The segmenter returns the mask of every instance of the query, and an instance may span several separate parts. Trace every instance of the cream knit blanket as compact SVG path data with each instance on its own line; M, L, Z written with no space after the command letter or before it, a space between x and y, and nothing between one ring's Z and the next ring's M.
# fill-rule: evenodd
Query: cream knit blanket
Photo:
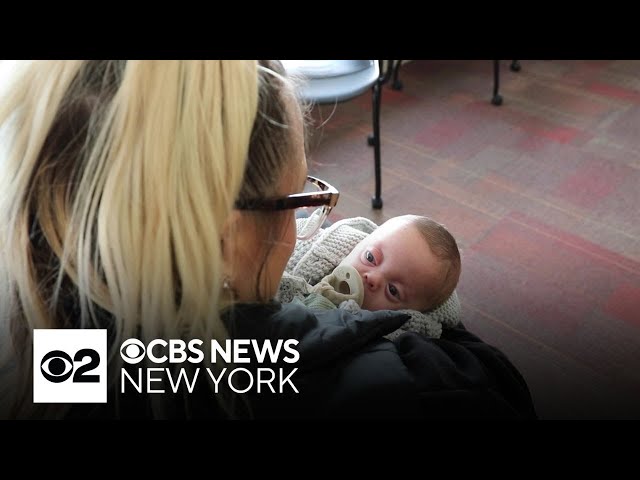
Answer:
M330 274L353 249L362 240L378 227L375 223L363 217L355 217L339 221L327 228L323 229L311 239L297 242L283 275L276 298L283 303L290 303L295 297L309 294L308 286L317 284L321 279ZM440 307L428 312L420 312L413 310L400 310L401 312L411 314L411 318L399 329L386 337L392 339L407 331L415 331L434 338L439 338L443 328L458 325L461 307L455 290L450 297ZM352 310L359 308L355 302L346 302L340 307ZM297 219L298 232L303 228L305 219Z

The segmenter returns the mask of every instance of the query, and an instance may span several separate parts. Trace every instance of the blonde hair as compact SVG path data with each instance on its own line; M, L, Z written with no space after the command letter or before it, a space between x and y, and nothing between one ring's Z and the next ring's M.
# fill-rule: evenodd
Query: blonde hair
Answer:
M224 339L228 335L219 315L222 265L219 236L238 195L257 195L269 187L264 182L245 178L250 142L269 74L254 61L36 61L22 67L0 98L0 135L8 149L0 163L0 321L11 330L13 361L19 383L16 406L31 406L31 335L34 328L109 328L109 361L119 361L118 347L124 338L190 337Z

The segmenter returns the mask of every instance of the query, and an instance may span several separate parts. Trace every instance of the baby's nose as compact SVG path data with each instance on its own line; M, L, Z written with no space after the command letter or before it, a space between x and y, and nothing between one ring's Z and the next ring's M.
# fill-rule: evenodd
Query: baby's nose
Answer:
M363 281L366 286L371 290L376 290L380 284L380 280L379 276L374 273L370 272L368 272L363 275Z

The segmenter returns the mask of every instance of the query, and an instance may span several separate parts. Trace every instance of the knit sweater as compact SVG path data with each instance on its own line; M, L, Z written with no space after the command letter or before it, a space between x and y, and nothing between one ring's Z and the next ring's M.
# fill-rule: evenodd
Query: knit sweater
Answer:
M303 300L310 293L309 286L315 285L332 272L357 244L376 229L377 225L370 220L362 217L355 217L339 221L327 228L323 229L311 239L298 241L287 265L279 286L279 290L276 298L283 303L289 303L296 299L312 307L327 307L326 302ZM450 297L439 307L428 312L420 312L413 310L400 310L410 315L410 319L399 329L386 336L392 340L407 331L414 331L433 338L440 338L443 328L456 326L459 322L461 306L455 290ZM342 302L340 307L355 312L360 308L355 301ZM305 219L297 219L297 226L299 231Z

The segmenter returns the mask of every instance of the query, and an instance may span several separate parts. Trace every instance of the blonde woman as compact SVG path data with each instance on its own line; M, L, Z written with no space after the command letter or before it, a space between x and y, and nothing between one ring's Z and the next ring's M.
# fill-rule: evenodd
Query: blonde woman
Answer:
M300 208L320 209L318 223L307 227L305 237L313 234L336 203L339 193L324 181L307 176L303 115L292 85L277 61L37 61L20 64L0 88L0 326L2 330L2 416L14 418L132 417L223 418L385 416L439 417L536 417L526 383L505 356L460 327L435 340L410 332L391 342L382 337L400 327L409 317L395 312L315 312L296 305L282 305L272 300L296 240L295 211ZM213 382L200 382L194 390L159 395L123 394L119 382L122 342L132 337L146 343L154 339L214 339L297 340L296 392L263 393L214 386ZM108 400L106 404L61 404L33 403L33 330L53 328L107 329L108 339ZM217 363L215 373L234 366L230 361ZM266 364L243 364L249 374ZM301 193L307 184L316 192ZM284 365L285 375L294 365Z

